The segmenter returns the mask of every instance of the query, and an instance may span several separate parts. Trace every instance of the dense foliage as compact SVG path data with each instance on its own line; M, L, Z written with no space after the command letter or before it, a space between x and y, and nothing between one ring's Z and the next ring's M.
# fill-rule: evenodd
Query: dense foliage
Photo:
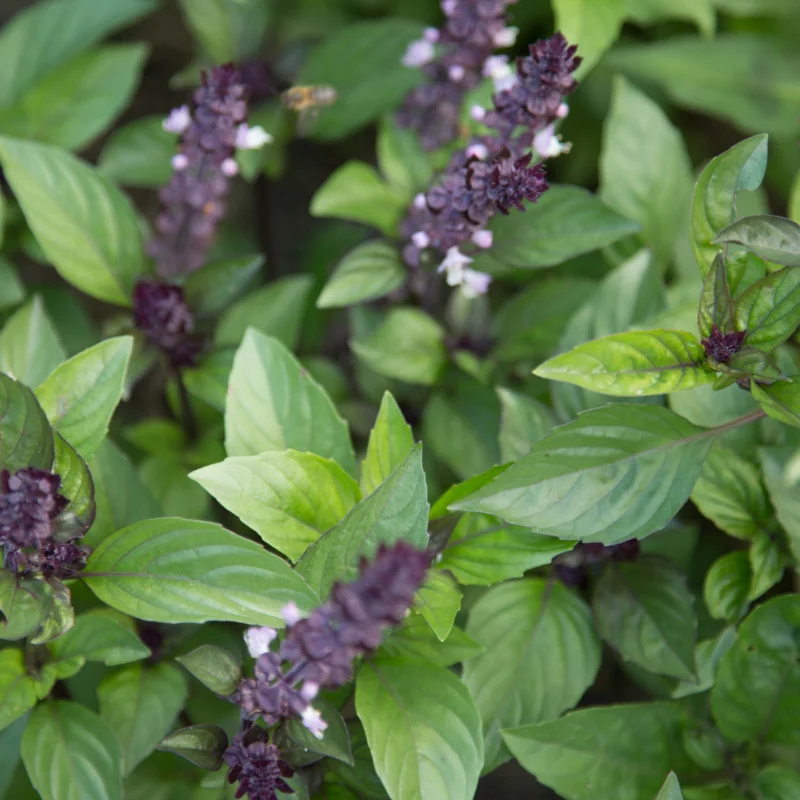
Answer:
M800 307L800 17L793 0L264 0L42 0L19 9L0 30L0 800L276 800L462 800L526 796L589 800L793 800L800 798Z

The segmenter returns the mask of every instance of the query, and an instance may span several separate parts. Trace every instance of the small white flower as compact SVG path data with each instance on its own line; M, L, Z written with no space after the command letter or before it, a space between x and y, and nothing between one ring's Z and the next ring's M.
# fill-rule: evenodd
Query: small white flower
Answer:
M320 688L319 684L306 680L303 685L300 691L301 695L305 700L310 701L316 697Z
M482 72L485 77L496 78L509 73L511 69L508 63L508 57L503 55L491 56L484 60Z
M473 157L479 160L485 160L488 156L489 152L487 147L479 142L475 144L472 144L467 147L465 152L468 157Z
M427 207L427 201L425 193L418 193L414 198L413 204L416 209L422 210Z
M441 0L441 7L444 14L449 17L453 15L456 11L458 6L458 0Z
M423 66L433 60L435 53L433 43L424 39L412 41L408 46L402 60L404 66L413 68Z
M283 606L280 613L286 625L290 626L294 625L301 620L303 616L298 607L293 601L291 601Z
M277 637L277 631L272 628L264 626L264 627L249 627L243 636L248 650L250 654L253 658L257 658L269 651L271 643Z
M515 43L520 29L516 27L505 27L494 36L494 43L496 47L501 48L512 47Z
M482 121L485 117L487 112L485 108L479 105L473 105L470 110L470 115L473 120L478 121Z
M171 161L171 165L175 171L180 171L185 170L189 163L187 156L182 153L174 155Z
M221 172L228 177L233 177L238 174L239 170L238 164L235 159L231 158L227 158L222 162L221 167Z
M493 235L492 231L486 230L478 230L472 236L472 240L474 244L483 249L491 248L493 243Z
M510 71L507 75L500 76L493 79L494 85L496 92L503 92L512 89L518 82L517 75Z
M451 65L448 70L448 75L451 81L455 83L459 82L463 79L465 74L465 70L463 66L459 65Z
M325 731L327 727L327 723L322 718L320 712L309 704L304 710L301 716L303 725L318 739L322 739Z
M440 33L438 29L433 27L426 27L423 33L423 37L425 41L432 43L438 42L440 37Z
M245 123L242 123L237 130L235 145L238 149L259 149L272 141L273 137L260 126L249 126Z
M167 132L178 134L182 134L187 130L191 123L191 115L187 104L172 110L166 119L163 120L162 127Z
M423 250L429 246L430 242L429 236L423 231L416 231L411 237L412 242L418 249Z
M473 259L461 253L459 249L455 246L448 249L446 256L437 269L437 272L446 274L446 283L451 286L456 286L462 284L464 270L467 264L472 263Z
M533 143L534 150L543 158L554 158L564 153L568 153L571 149L571 143L563 143L560 138L555 134L553 125L551 124L535 135Z
M462 292L466 298L474 298L487 292L490 283L492 279L490 275L476 270L468 269L464 269L463 273L462 288Z
M563 119L567 117L569 113L569 106L565 103L562 102L558 107L556 111L556 118Z

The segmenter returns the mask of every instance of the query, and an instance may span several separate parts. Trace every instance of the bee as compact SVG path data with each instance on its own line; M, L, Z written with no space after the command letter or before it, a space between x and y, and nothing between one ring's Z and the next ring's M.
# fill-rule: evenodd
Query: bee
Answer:
M293 86L281 93L281 103L286 109L300 113L329 106L336 102L338 96L334 87L327 85L310 85L306 86Z

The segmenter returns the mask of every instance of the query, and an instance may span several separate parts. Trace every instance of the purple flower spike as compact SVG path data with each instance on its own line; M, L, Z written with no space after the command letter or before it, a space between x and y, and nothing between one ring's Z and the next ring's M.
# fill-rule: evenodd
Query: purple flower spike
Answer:
M727 363L737 353L741 350L744 339L746 335L746 331L736 331L724 334L714 325L711 334L706 338L701 341L707 357L719 363Z
M61 483L60 476L41 470L32 468L23 468L12 475L5 469L0 474L0 542L22 548L38 547L50 539L53 533L53 522L67 504L68 500L58 493Z
M246 795L251 800L277 800L277 792L293 795L294 789L284 780L293 776L294 770L281 760L279 749L273 744L269 743L267 731L254 727L245 733L238 733L223 755L224 762L229 767L228 778L229 783L239 783L234 797L241 798Z

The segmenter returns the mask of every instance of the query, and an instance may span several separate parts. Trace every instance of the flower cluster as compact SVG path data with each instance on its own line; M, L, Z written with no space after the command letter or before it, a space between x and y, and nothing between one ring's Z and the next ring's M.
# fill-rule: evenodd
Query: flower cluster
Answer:
M423 581L430 560L428 554L404 542L399 542L390 547L381 545L372 563L362 560L359 578L350 584L335 584L326 603L304 618L292 602L282 612L288 629L277 653L270 650L278 632L269 627L249 628L245 637L249 651L256 660L254 678L243 678L231 699L240 706L246 725L251 725L260 717L269 726L283 719L298 717L313 734L321 738L327 725L311 702L322 687L340 686L352 678L354 658L375 649L381 644L385 628L401 623Z
M639 541L635 538L615 545L606 546L600 543L580 543L570 552L557 557L554 561L554 573L565 585L580 587L585 586L590 569L610 560L623 562L636 560L640 551Z
M267 731L257 727L252 727L246 732L239 732L223 755L224 762L229 767L228 780L231 784L238 781L235 798L241 798L246 795L252 800L277 800L277 792L293 795L294 791L285 779L293 776L294 771L280 759L280 750L268 741Z
M234 156L237 148L246 149L260 148L271 139L261 127L248 127L246 121L248 110L248 89L239 71L230 64L215 68L203 76L202 85L194 93L192 110L187 105L174 109L164 123L164 129L181 135L180 152L171 160L174 172L170 182L160 190L159 196L164 206L156 221L156 234L149 244L148 251L156 262L158 273L166 279L188 274L202 266L215 236L217 227L225 212L225 201L230 189L230 179L238 173L238 167Z
M723 334L716 326L713 326L711 334L701 342L704 348L707 357L718 363L724 364L729 362L732 357L741 350L746 335L746 331L736 331Z
M515 74L504 57L492 56L485 61L484 71L494 77L497 90L490 110L477 106L470 113L491 132L474 138L466 148L454 156L438 183L426 193L417 196L402 227L402 232L409 241L403 252L405 261L412 267L418 266L425 250L432 249L447 255L438 270L446 273L448 285L460 285L467 295L485 293L491 280L489 276L465 267L473 258L461 248L482 249L492 247L492 236L485 226L497 213L508 214L512 208L525 211L525 202L535 202L548 187L542 163L533 163L534 152L542 159L556 156L569 149L555 134L555 121L566 116L568 109L562 99L577 87L573 74L581 60L562 34L558 33L529 47L529 56L517 60ZM484 5L479 0L455 0L447 6L454 12ZM505 4L488 2L495 10Z
M194 331L194 317L185 300L183 289L178 286L151 280L140 280L135 287L133 301L134 323L137 329L143 332L151 342L165 354L174 367L183 367L194 365L203 348L203 341Z
M22 468L12 475L6 470L0 471L0 544L4 549L6 567L19 574L40 573L46 578L68 579L78 573L85 565L90 549L75 543L80 533L65 534L56 530L56 521L69 503L59 492L61 480L59 475L33 468Z

